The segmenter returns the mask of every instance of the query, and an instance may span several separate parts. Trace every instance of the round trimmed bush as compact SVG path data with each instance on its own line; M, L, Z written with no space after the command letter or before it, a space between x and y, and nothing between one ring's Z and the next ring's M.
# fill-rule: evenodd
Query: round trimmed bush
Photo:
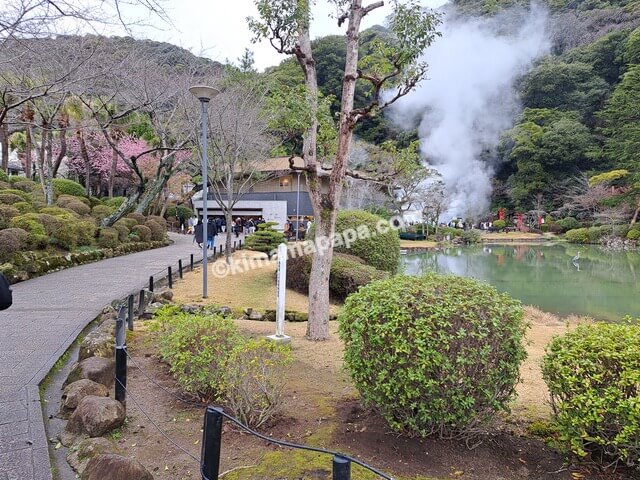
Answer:
M85 220L79 220L75 225L75 229L77 237L77 242L78 246L88 246L93 245L97 230L97 227L93 221Z
M123 243L129 241L130 229L124 220L126 219L120 219L113 224L113 228L115 228L118 232L118 236L119 242Z
M8 227L12 218L20 215L20 211L14 206L10 205L4 205L0 204L0 230Z
M71 210L63 208L53 206L51 207L47 207L40 209L39 213L51 215L62 218L67 219L73 219L78 218L78 214Z
M0 169L0 181L7 182L9 182L9 177L7 173L4 170Z
M32 198L31 194L19 189L13 188L9 189L5 189L1 191L0 190L0 194L12 194L21 197L22 201L31 202L33 198Z
M35 208L33 204L28 202L21 201L11 205L19 210L21 214L31 213L35 211Z
M561 228L561 232L566 232L573 229L579 229L582 225L578 220L573 217L567 217L556 221L557 225Z
M151 229L147 226L143 225L135 225L131 231L131 233L137 237L141 242L150 242L152 237L152 233Z
M167 226L167 222L165 218L161 216L154 215L150 215L146 217L145 222L145 224L147 220L151 220L155 221L166 230Z
M550 391L552 404L561 439L566 441L571 451L580 457L586 457L609 464L618 460L629 466L640 466L640 352L640 325L597 323L588 325L581 325L563 336L554 338L548 346L542 364L543 377Z
M116 224L121 223L125 225L129 230L133 229L134 226L138 225L138 222L134 219L125 217L120 219L116 222Z
M151 241L160 241L165 238L166 228L157 222L156 219L150 219L145 222L144 226L148 227L151 233Z
M29 193L37 191L41 188L40 184L30 180L24 179L14 183L13 186L16 189Z
M104 201L103 204L113 208L116 209L120 207L126 200L126 197L114 197Z
M634 229L632 229L627 233L626 238L630 240L636 240L640 239L640 230Z
M335 252L350 254L362 258L368 264L378 269L393 273L397 272L400 258L400 245L399 236L396 230L391 229L384 233L377 233L377 223L386 221L378 216L365 211L351 210L338 212L336 223L336 234L351 230L368 238L359 239L353 242L348 248L344 245L336 245Z
M57 196L62 195L68 195L78 197L84 197L86 192L84 187L80 184L74 181L68 179L58 178L54 178L52 181L54 194Z
M28 234L27 241L30 248L36 249L45 247L48 243L48 239L45 228L40 221L39 215L34 213L29 213L21 215L12 218L10 224L11 228L17 228L25 230Z
M91 210L91 216L96 219L99 223L105 218L112 214L115 210L114 208L104 205L95 205Z
M583 244L585 243L589 243L589 228L579 228L577 229L570 230L565 233L565 238L571 243L579 243Z
M345 363L365 404L376 408L394 430L409 436L426 436L434 434L463 437L492 418L497 411L506 410L508 402L513 398L521 364L527 355L522 341L526 327L520 302L488 285L466 278L432 273L421 277L398 276L362 287L358 292L348 297L339 317L339 334L345 344Z
M119 242L119 233L117 229L109 227L103 227L99 229L98 240L97 238L98 245L102 248L114 248L118 246Z
M8 190L3 190L5 191L0 191L0 204L3 204L10 205L25 201L23 197L14 193L5 193L7 192L11 192Z
M77 197L66 195L62 195L57 199L56 203L59 207L68 209L73 211L77 213L82 216L89 215L91 211L91 209L88 204L88 200Z
M89 202L89 206L93 209L95 206L100 205L104 205L105 203L100 198L92 196L91 196L88 198Z
M133 212L135 213L130 213L125 217L131 219L132 219L136 221L138 225L144 225L146 218L144 215L137 213Z
M495 230L501 230L505 228L506 226L506 221L504 220L496 220L492 222L492 228Z
M9 259L12 254L19 252L25 249L28 243L29 233L22 229L18 228L8 228L0 230L0 260L4 261Z

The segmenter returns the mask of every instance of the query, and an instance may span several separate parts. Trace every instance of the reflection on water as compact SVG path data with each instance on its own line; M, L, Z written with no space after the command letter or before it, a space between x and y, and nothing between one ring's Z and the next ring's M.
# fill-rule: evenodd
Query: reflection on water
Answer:
M560 245L485 245L470 247L455 247L438 251L402 256L405 273L415 275L429 271L448 273L470 277L485 281L521 300L525 304L534 305L545 311L566 315L573 313L616 322L628 314L640 317L640 252L610 252L594 246Z

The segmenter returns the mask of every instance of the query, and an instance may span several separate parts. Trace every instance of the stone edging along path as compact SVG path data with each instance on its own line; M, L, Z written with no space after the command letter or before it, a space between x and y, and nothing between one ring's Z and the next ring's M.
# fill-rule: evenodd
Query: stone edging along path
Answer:
M14 285L14 306L0 313L0 323L3 333L0 337L0 480L50 480L52 476L38 386L84 328L101 313L102 309L116 299L123 298L147 285L151 274L161 278L169 265L175 265L180 258L186 266L191 253L197 258L201 249L194 244L190 235L170 234L173 245L91 263L55 272Z

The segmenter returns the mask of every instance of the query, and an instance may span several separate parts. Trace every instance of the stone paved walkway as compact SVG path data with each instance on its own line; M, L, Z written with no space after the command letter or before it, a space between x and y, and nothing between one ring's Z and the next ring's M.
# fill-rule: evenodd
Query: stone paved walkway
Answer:
M175 265L180 258L186 268L191 252L201 259L201 250L188 235L170 234L175 243L171 246L109 259L60 271L14 285L14 306L0 313L0 480L47 480L51 478L47 441L40 403L38 385L87 324L100 314L103 307L148 285L150 275L165 272L168 265ZM217 236L215 245L223 238Z

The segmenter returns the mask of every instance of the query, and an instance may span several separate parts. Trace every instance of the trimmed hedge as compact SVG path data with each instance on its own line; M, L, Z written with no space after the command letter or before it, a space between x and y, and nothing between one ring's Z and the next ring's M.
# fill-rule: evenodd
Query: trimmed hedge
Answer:
M114 197L103 201L103 204L113 208L116 209L118 208L126 201L126 197Z
M421 277L397 276L365 286L348 298L338 317L340 336L345 345L345 364L365 404L376 408L394 430L406 435L422 437L432 435L465 437L487 422L499 411L508 409L508 404L515 394L515 386L519 378L519 368L526 355L523 340L526 327L521 304L490 286L467 278L432 273Z
M9 182L9 176L4 170L0 169L0 181L7 182Z
M619 461L629 466L640 465L640 361L640 325L596 323L588 325L581 325L563 336L554 338L546 348L546 354L542 363L542 371L549 390L561 441L565 442L573 453L582 458L589 457L593 460L608 464Z
M60 178L54 178L52 181L54 194L57 196L62 195L68 195L78 197L85 197L85 188L80 184L71 180Z
M40 184L30 180L24 179L24 180L13 183L13 188L29 193L39 191L41 187Z
M580 228L582 226L580 222L576 219L572 217L566 217L555 222L560 228L562 233L567 232L567 231Z
M142 225L145 223L146 219L147 218L143 215L138 213L130 213L125 217L131 219L132 219L136 221L138 225Z
M11 228L18 228L22 229L28 233L27 242L28 246L35 249L44 248L48 243L48 239L45 227L40 221L39 215L34 213L29 213L17 216L11 219L10 224Z
M91 216L99 223L105 218L112 214L115 210L114 208L104 205L95 205L91 210Z
M378 222L386 221L378 216L365 211L355 210L338 212L336 223L336 233L340 234L346 230L354 230L358 232L369 232L372 236L352 243L349 247L343 246L336 246L334 250L339 253L354 255L364 260L368 264L378 269L393 273L397 272L400 259L400 242L398 232L392 229L385 233L376 234Z
M151 241L152 235L152 231L148 226L142 225L137 225L133 227L131 232L135 237L139 241L143 242L147 242Z
M11 190L4 190L0 192L0 204L5 204L10 205L25 201L22 196L14 193L5 193Z
M585 243L589 243L589 235L588 228L580 228L576 229L570 230L565 233L565 237L569 242L574 243L579 243L583 244Z
M20 215L20 211L14 206L10 205L4 205L0 204L0 230L8 227L12 218Z
M150 231L150 237L152 241L160 241L165 238L166 230L166 225L163 218L163 224L161 224L157 221L157 217L150 218L144 224Z
M388 278L390 274L365 264L363 260L358 257L334 252L330 273L329 288L331 296L337 300L343 300L363 286L373 281ZM312 258L309 254L288 259L287 278L287 287L305 294L308 294Z
M118 246L119 240L119 233L117 229L109 227L103 227L99 229L97 244L102 248L114 248Z

